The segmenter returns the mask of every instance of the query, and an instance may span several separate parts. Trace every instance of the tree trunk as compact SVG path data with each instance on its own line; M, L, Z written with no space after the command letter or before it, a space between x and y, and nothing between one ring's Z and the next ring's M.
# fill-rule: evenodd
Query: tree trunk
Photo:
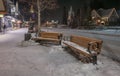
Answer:
M41 16L40 12L41 12L40 6L40 2L41 1L37 0L38 12L38 29L37 27L38 33L41 31L41 19L40 14Z

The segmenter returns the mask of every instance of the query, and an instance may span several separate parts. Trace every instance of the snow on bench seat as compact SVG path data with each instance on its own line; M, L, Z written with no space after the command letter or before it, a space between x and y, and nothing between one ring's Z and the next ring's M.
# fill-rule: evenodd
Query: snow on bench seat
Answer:
M90 54L87 50L87 48L82 47L79 45L73 42L67 41L63 41L63 43L73 47L84 52L88 54Z

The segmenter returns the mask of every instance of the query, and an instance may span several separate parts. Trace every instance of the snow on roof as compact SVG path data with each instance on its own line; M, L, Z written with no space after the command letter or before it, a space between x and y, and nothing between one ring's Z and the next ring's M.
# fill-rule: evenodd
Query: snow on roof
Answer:
M100 17L100 16L97 12L96 10L92 10L92 17Z
M106 9L106 10L101 8L101 9L98 10L97 12L98 12L100 16L104 17L108 17L110 13L113 9Z

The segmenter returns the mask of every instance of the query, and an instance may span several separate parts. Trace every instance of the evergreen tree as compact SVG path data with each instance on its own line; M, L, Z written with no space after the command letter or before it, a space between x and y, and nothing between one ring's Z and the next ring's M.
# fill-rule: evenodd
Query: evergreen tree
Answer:
M63 8L63 24L67 25L67 11L65 5Z

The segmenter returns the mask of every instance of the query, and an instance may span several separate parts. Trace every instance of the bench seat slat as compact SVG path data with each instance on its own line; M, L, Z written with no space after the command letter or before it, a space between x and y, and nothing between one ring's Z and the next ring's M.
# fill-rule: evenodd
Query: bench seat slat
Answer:
M54 43L58 42L56 43L61 44L62 33L54 32L40 32L38 36L39 37L31 38L31 39L36 41L37 42L41 43L45 42L49 43L50 42Z
M47 38L41 37L37 37L38 40L46 40L57 41L61 41L59 39Z

